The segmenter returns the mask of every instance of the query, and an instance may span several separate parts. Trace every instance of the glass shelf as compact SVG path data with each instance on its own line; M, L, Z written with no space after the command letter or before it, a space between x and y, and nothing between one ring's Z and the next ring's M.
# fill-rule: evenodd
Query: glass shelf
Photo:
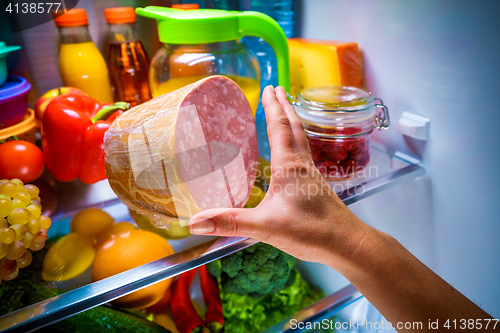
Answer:
M256 243L253 239L234 237L222 237L192 236L182 240L168 240L177 252L172 255L97 282L91 283L83 277L73 285L69 284L64 285L65 290L71 290L63 294L0 317L0 332L28 332L45 326L96 306L103 304L157 282L180 274L186 271L243 249ZM379 147L371 146L371 160L367 168L367 172L360 177L340 182L329 182L347 206L389 188L414 179L425 174L425 170L416 160L398 153L392 154ZM117 220L130 220L127 209L107 188L107 182L99 182L96 187L84 187L85 194L75 192L75 188L70 185L63 186L58 196L65 198L59 203L61 207L54 218L55 222L49 231L65 233L69 232L69 218L84 207L102 207ZM346 297L357 292L351 285L343 288ZM324 305L331 304L331 295L317 303ZM332 298L338 302L339 294ZM83 279L86 284L81 286Z
M374 333L387 330L391 327L376 308L371 304L351 285L349 285L306 308L265 330L261 333L287 333L296 332L319 333Z

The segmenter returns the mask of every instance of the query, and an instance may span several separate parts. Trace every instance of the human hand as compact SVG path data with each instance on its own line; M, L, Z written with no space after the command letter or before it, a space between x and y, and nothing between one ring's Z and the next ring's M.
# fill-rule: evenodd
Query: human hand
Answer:
M271 150L271 179L269 188L264 199L255 209L211 209L195 214L189 224L190 233L197 234L249 237L274 246L300 259L328 264L334 268L347 260L357 247L366 234L374 230L359 220L343 203L334 192L314 164L307 139L301 122L287 99L284 88L268 86L264 90L262 98L267 120L267 128Z

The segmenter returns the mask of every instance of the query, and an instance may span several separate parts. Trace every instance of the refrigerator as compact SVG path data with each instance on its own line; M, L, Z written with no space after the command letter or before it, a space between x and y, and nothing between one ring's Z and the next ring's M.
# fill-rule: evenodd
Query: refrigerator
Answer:
M500 5L497 1L437 0L408 1L392 0L303 0L296 3L296 35L305 38L358 42L363 56L366 87L390 109L391 125L388 130L372 132L371 163L380 169L376 176L354 180L351 188L338 194L354 213L366 223L393 236L420 260L458 290L495 318L500 317L500 224L500 206L497 202L500 177L496 163L500 162L498 98L500 94L500 19ZM145 286L245 248L256 242L249 239L196 236L172 243L176 254L106 280L75 289L59 297L0 318L0 330L7 332L29 331L104 303ZM271 327L264 332L314 331L292 323L316 323L335 318L337 332L393 332L383 317L346 279L329 267L317 263L299 262L298 267L306 280L322 289L327 296L310 307ZM12 73L26 77L33 86L29 97L32 105L43 92L61 85L57 67L57 33L52 21L35 28L2 37L4 41L23 46L22 53L10 65ZM62 184L59 189L61 210L55 228L62 232L69 232L69 219L79 208L92 206L101 207L117 220L130 219L127 210L114 195L104 180L93 186ZM88 10L92 37L101 50L105 49L106 31L103 9L113 6L171 5L169 1L107 1L81 1L77 6ZM153 21L138 17L139 33L151 57L160 46ZM425 126L425 138L417 138L404 128L405 121L413 115Z

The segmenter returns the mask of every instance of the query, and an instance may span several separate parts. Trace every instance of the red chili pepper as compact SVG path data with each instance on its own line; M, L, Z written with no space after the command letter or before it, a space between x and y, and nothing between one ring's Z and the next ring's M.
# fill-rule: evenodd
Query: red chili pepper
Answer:
M121 102L111 105L99 103L85 94L72 92L61 95L52 100L43 114L42 127L43 136L42 145L45 163L55 178L61 181L71 181L78 178L85 183L91 184L106 178L104 160L104 134L111 125L111 121L103 121L112 111L129 109L128 103Z
M189 290L191 283L199 268L195 268L182 274L175 279L171 287L172 292L170 304L171 308L172 316L179 333L191 333L206 332L207 330L201 317L196 311L192 303Z
M219 286L216 278L210 275L205 265L199 268L200 283L205 302L207 309L204 322L209 329L211 333L220 333L224 331L224 324L222 304L220 295Z

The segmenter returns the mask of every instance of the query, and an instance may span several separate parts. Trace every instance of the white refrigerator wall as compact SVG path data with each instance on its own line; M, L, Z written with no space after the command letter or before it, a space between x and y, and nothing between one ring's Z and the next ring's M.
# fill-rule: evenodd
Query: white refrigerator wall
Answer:
M392 235L448 282L495 317L500 317L500 207L500 184L500 1L442 0L303 0L300 15L302 19L302 37L358 42L364 57L367 87L389 107L392 122L390 130L373 134L374 140L421 160L428 172L425 177L382 193L352 206L355 213L368 223ZM431 119L431 131L429 141L425 142L404 138L397 130L397 122L404 110Z

